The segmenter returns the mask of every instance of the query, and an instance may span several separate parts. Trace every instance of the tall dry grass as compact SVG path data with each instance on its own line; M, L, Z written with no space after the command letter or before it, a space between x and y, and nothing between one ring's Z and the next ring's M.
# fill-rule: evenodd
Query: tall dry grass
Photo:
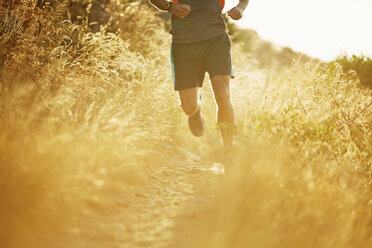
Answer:
M86 242L103 247L111 242L125 243L129 235L122 232L119 223L126 220L117 220L117 224L110 223L110 217L116 213L119 217L121 209L116 202L116 198L124 198L137 188L143 188L146 184L146 171L165 160L161 148L174 138L174 125L178 120L177 101L173 93L168 68L168 52L158 49L159 44L149 44L147 48L152 50L152 58L147 52L142 54L132 47L137 41L124 41L116 35L106 31L107 27L96 33L90 32L86 27L59 19L58 13L66 10L63 2L54 2L54 8L40 8L32 1L19 1L1 9L1 37L0 132L0 247L90 247ZM148 16L149 10L143 6L136 15ZM157 37L170 41L165 33L157 32ZM145 28L149 17L140 23Z

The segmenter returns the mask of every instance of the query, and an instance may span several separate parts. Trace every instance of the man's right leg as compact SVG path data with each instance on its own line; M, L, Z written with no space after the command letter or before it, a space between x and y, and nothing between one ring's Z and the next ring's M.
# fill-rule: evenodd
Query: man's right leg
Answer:
M181 109L185 112L188 117L188 124L193 135L198 137L204 134L204 122L200 112L201 106L199 91L203 83L206 70L205 63L205 54L208 43L204 42L196 42L194 43L172 43L171 55L174 89L179 92L180 104Z
M199 87L196 87L192 88L183 90L179 90L180 102L180 106L181 108L185 113L188 117L188 122L190 130L194 136L195 136L199 137L203 135L204 131L204 122L200 112L201 108L201 105Z
M200 111L201 103L199 100L199 87L194 87L196 88L192 88L183 90L179 90L180 104L181 109L184 111L187 116L191 116L195 114L199 109Z

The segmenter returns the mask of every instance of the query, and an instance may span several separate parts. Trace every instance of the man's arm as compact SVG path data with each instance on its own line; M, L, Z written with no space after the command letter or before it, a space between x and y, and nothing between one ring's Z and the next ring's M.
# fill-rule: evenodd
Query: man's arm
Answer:
M240 0L238 5L237 6L242 8L243 10L243 12L246 8L249 2L249 0Z
M150 0L150 3L159 9L164 11L168 11L167 10L168 5L166 0Z
M170 10L169 10L171 13L179 18L184 19L191 11L191 6L184 4L172 3ZM167 0L149 0L152 5L153 5L159 9L165 11L167 11L168 5Z
M249 2L249 0L239 0L239 4L235 7L228 11L228 15L234 20L238 20L242 18L243 14L243 13Z

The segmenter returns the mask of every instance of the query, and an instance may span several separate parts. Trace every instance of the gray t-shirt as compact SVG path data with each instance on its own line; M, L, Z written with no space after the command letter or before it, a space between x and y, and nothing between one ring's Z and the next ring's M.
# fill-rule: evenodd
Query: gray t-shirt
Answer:
M175 43L190 43L197 42L213 38L217 36L226 32L226 27L225 22L222 15L222 7L220 4L219 0L178 0L178 4L179 3L187 4L191 6L191 11L189 15L183 19L181 19L173 15L172 16L172 31L171 31L174 44Z

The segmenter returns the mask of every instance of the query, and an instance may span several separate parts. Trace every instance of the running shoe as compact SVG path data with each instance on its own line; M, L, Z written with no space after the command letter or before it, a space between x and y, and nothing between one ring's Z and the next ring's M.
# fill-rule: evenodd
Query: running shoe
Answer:
M194 136L199 137L203 135L204 131L204 121L201 115L201 113L199 109L194 115L188 117L188 122L189 128L191 132Z

